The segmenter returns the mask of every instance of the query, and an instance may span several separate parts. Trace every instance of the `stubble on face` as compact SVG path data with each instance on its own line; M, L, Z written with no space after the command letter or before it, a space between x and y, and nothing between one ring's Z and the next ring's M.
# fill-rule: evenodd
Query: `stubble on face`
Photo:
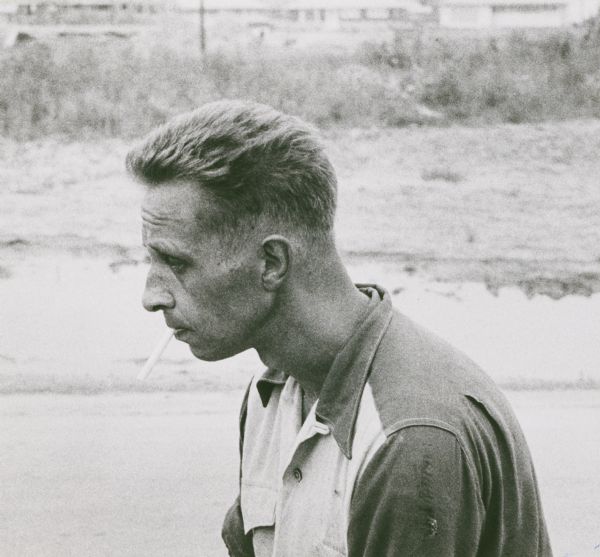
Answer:
M204 360L220 360L252 347L272 308L272 297L261 288L261 274L260 241L253 235L239 235L239 242L220 236L202 224L214 218L214 201L195 184L180 182L150 187L143 202L143 238L152 258L147 288L156 288L156 293L173 299L172 307L160 307L169 326L184 329L179 338L189 345L195 356Z

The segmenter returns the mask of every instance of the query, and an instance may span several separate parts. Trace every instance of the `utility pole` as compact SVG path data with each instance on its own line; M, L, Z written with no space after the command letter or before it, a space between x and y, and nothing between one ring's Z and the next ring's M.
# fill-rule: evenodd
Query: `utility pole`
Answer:
M204 0L200 0L199 13L200 22L199 20L200 28L200 49L202 57L204 57L206 49L206 41L205 18L205 11Z

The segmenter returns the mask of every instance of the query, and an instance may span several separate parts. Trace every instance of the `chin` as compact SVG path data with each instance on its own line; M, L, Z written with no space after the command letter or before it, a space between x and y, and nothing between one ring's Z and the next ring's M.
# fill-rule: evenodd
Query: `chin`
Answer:
M227 350L223 350L223 348L213 348L212 350L206 346L202 347L189 345L190 350L195 357L200 360L210 362L214 362L226 359L231 357L239 353L240 351Z

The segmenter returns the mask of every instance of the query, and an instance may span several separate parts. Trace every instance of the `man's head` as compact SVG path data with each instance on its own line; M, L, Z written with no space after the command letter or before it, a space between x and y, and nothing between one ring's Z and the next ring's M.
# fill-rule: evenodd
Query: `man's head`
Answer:
M298 120L263 105L236 101L223 101L209 104L173 120L152 133L127 156L127 166L130 172L148 186L143 205L144 241L152 257L144 297L144 306L151 311L162 310L170 327L181 330L176 335L188 343L196 356L211 360L229 356L255 345L276 308L279 294L290 281L290 275L300 272L314 254L331 249L336 192L335 174L312 129Z
M131 172L149 186L183 181L197 184L214 201L212 222L204 222L224 237L238 238L261 219L276 224L293 236L302 235L306 240L315 241L329 236L332 228L336 201L336 176L314 131L298 119L281 113L265 105L239 101L220 101L205 105L197 110L174 119L149 135L141 145L127 155L127 166Z

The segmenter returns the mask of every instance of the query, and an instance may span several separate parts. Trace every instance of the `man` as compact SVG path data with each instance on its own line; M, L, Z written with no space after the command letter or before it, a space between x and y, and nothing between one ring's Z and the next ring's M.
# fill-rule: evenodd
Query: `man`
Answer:
M198 358L214 362L253 347L269 370L250 383L241 412L240 495L226 516L223 535L231 556L431 556L530 557L551 555L532 462L523 434L504 396L470 360L393 309L388 292L377 286L353 285L336 250L333 232L336 191L335 173L312 129L298 120L259 104L224 101L208 104L159 128L127 156L128 169L148 186L143 205L143 238L151 259L143 303L148 311L163 311L166 322Z

